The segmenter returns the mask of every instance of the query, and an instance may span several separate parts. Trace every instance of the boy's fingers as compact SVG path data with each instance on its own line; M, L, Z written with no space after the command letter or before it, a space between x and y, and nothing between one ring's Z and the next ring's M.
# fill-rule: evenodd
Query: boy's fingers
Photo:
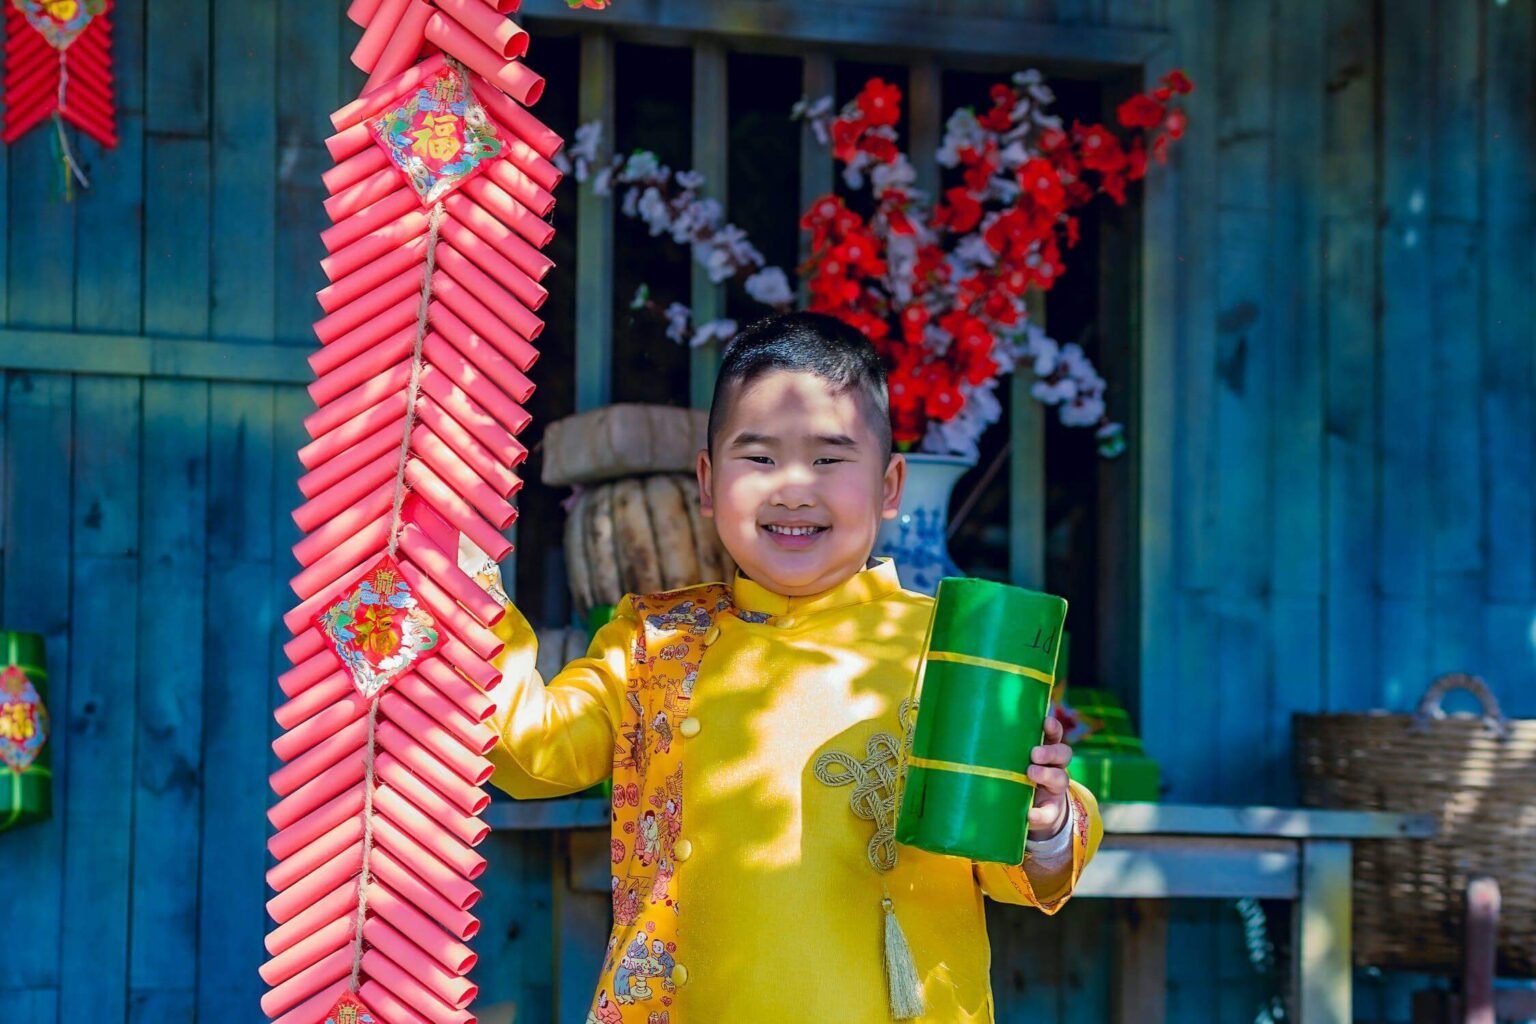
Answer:
M1060 743L1056 743L1048 745L1035 747L1032 752L1031 759L1034 764L1064 767L1070 763L1073 752L1070 746Z
M1028 773L1031 780L1036 783L1037 789L1053 796L1064 795L1068 790L1068 773L1061 768L1035 764L1030 767ZM1037 791L1036 799L1039 800L1041 794Z
M1055 744L1061 741L1063 734L1062 722L1053 715L1046 717L1044 733L1044 744Z

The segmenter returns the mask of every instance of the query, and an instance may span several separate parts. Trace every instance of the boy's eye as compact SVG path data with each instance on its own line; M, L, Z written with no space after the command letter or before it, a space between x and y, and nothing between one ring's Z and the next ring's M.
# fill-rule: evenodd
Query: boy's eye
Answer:
M759 464L771 464L771 459L766 456L754 455L742 456L747 461Z
M844 460L832 457L821 457L816 460L816 464L832 464L839 463L846 460Z

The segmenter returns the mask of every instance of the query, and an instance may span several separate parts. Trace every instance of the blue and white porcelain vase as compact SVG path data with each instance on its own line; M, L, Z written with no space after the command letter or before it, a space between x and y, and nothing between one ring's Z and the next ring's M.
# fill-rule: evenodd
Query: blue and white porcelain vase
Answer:
M895 519L883 522L875 546L875 554L894 559L902 585L905 589L932 595L943 577L961 574L947 550L947 533L949 526L949 505L953 489L958 480L976 464L965 456L911 453L906 456L907 476L899 514Z

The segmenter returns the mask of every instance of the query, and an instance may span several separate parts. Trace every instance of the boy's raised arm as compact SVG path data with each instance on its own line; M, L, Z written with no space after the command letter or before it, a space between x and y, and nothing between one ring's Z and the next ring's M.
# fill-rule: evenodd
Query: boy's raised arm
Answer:
M612 771L616 728L627 683L629 650L637 624L630 599L624 598L611 621L595 635L586 656L570 663L545 685L534 667L537 647L535 632L513 604L494 630L507 646L496 662L503 678L489 693L498 708L490 721L498 732L498 743L487 755L495 768L490 782L519 799L553 797L581 791L608 777Z
M978 882L989 897L1000 902L1036 907L1048 915L1056 913L1073 894L1082 871L1097 850L1102 838L1102 823L1095 798L1085 787L1073 781L1070 785L1071 813L1065 829L1069 830L1070 862L1063 851L1059 865L1052 865L1053 870L1041 870L1028 859L1021 865L975 862L973 869Z

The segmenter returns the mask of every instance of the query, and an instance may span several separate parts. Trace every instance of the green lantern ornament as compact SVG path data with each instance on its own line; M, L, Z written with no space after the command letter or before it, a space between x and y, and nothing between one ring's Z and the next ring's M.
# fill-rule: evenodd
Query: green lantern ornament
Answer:
M47 677L43 636L35 633L0 630L0 654L5 658L0 668L0 831L49 818L53 805L48 743L50 724L45 702Z
M1027 775L1033 747L1042 742L1068 603L1063 598L984 580L946 577L939 585L917 684L919 705L906 762L896 837L899 842L933 852L984 861L1014 864L1022 862L1035 786Z

